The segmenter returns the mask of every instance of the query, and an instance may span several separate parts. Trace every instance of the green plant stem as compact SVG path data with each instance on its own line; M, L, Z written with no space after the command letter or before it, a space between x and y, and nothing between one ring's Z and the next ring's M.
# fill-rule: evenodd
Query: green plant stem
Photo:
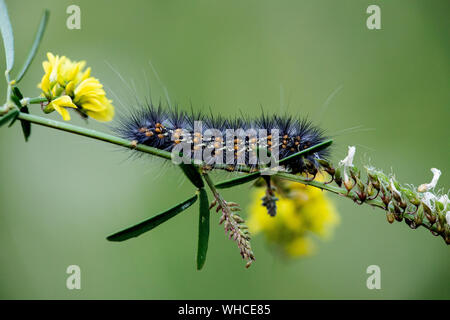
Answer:
M279 178L311 186L334 193L339 195L350 199L356 202L358 201L358 197L356 193L352 191L348 192L345 188L340 187L323 183L315 180L310 180L301 176L291 174L282 172L279 172L274 175ZM377 198L372 200L366 200L362 203L385 210L386 210L385 206L382 201ZM422 222L422 226L423 226L431 231L437 231L436 225L431 225L427 222ZM404 217L414 221L414 215L412 214L405 213Z
M35 124L71 133L76 134L87 137L132 149L147 153L169 160L171 159L171 153L144 145L138 144L137 145L132 141L120 138L116 136L85 128L66 123L53 120L30 114L20 113L18 118Z
M13 108L15 107L15 106L11 99L11 94L12 88L9 73L8 69L6 72L5 70L5 78L7 83L7 87L6 100L4 105L2 106L0 106L0 115L3 115L7 113Z
M217 190L214 183L210 177L209 174L205 173L202 174L202 175L208 186L216 199L219 198L223 200Z
M135 142L97 131L77 126L67 123L53 120L34 115L20 112L18 118L19 119L43 126L75 134L106 142L153 155L167 160L171 160L171 153L148 146L140 144L136 144ZM351 191L349 192L344 188L328 184L314 180L310 180L301 176L291 174L284 172L278 172L274 175L280 178L300 183L331 192L350 199L357 202L358 198L355 192ZM215 198L220 201L224 201L219 193L210 177L207 173L203 173L204 178ZM375 199L373 200L367 200L362 202L371 206L386 209L381 200ZM428 229L435 231L437 228L426 223L421 224ZM216 169L226 169L227 165L213 167ZM406 214L404 216L413 219L414 215ZM243 171L248 172L249 168L242 166ZM200 168L203 165L195 165ZM37 102L37 99L32 100Z
M328 184L323 183L316 180L310 180L301 176L294 175L287 173L279 172L274 175L283 179L295 182L297 182L331 192L351 199L356 201L358 198L355 192L349 192L344 188ZM366 200L365 203L375 207L383 208L384 210L384 205L381 200L376 199L374 200Z
M35 104L40 104L46 102L48 102L48 99L45 97L36 97L32 98L23 98L21 101L22 105Z
M22 79L32 62L37 52L39 46L42 40L43 35L48 21L49 15L49 11L45 10L41 19L38 29L36 33L34 42L33 43L28 56L22 68L18 74L16 78L16 83L19 83Z

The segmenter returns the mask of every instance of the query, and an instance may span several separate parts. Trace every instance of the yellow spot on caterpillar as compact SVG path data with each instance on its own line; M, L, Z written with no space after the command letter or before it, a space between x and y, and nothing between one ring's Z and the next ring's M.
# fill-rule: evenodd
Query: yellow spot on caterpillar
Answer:
M235 166L231 165L230 165L226 167L226 170L229 171L234 171L235 170Z

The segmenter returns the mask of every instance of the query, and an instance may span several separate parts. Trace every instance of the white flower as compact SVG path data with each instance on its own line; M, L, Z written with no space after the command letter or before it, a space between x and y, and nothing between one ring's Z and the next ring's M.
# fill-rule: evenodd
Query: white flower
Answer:
M344 182L348 182L349 178L347 174L347 170L345 170L349 167L353 167L353 161L356 150L355 146L349 146L348 149L348 153L346 157L342 160L341 160L339 164L344 167L343 173L344 175Z
M422 194L421 197L422 202L432 210L434 211L434 203L437 199L435 195L433 193L429 192L426 192Z
M450 203L450 202L449 198L447 194L441 196L436 200L439 202L443 205L444 211L448 208L447 207Z
M423 184L418 187L418 192L425 192L431 189L435 188L441 174L441 171L435 168L431 168L432 174L433 172L433 177L430 183L426 184Z
M447 211L446 216L446 220L448 225L450 225L450 211Z
M355 146L349 146L348 148L348 152L347 157L340 161L340 165L342 166L349 167L353 167L353 160L356 150Z
M394 184L394 181L392 177L390 180L390 184L392 192L396 193L399 196L401 196L401 194L396 188Z

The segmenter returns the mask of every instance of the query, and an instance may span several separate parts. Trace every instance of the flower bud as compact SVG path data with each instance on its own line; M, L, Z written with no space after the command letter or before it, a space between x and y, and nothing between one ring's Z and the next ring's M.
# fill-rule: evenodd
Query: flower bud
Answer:
M386 215L387 221L391 224L393 223L395 218L394 219L394 214L391 212L387 212Z

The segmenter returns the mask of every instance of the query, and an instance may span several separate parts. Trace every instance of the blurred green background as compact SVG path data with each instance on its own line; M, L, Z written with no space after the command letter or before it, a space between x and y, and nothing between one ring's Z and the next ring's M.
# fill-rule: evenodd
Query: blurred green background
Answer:
M22 92L29 96L39 95L36 85L43 75L41 64L47 51L85 61L106 87L118 110L122 112L134 104L136 92L140 100L151 95L154 100L165 100L163 87L149 65L151 60L172 100L183 108L211 108L216 115L258 114L262 105L266 111L306 115L335 137L333 160L345 157L348 145L357 145L357 164L370 163L388 172L393 171L401 182L417 185L431 180L431 166L443 170L439 186L449 188L449 119L450 85L449 2L404 0L390 1L298 1L183 1L15 1L7 1L16 39L16 72L25 58L44 8L52 10L47 32L32 67L21 85ZM331 240L320 243L318 252L312 257L285 262L271 253L262 236L254 237L252 244L257 260L247 271L235 245L224 236L218 215L212 214L211 236L206 266L200 273L195 270L198 219L196 206L149 233L124 243L110 243L104 238L110 233L139 221L188 197L194 190L176 168L145 156L139 159L129 159L130 153L114 146L36 126L29 142L24 143L19 124L0 131L0 298L7 299L121 299L413 299L450 298L450 251L441 238L435 238L425 229L411 230L403 223L388 224L382 211L331 196L341 215L341 223ZM371 4L381 5L382 30L371 31L366 28L366 8ZM81 290L67 290L66 285L66 267L73 264L81 266ZM66 29L66 9L72 3L81 7L81 30ZM381 290L368 290L366 268L373 264L381 266ZM249 204L249 184L224 193L226 198L238 202L244 207ZM108 126L91 121L88 127L108 131ZM4 71L4 54L2 48L0 60ZM36 104L31 113L42 114ZM5 92L5 85L0 81L0 92ZM74 123L86 126L79 118ZM332 99L327 98L341 87Z

